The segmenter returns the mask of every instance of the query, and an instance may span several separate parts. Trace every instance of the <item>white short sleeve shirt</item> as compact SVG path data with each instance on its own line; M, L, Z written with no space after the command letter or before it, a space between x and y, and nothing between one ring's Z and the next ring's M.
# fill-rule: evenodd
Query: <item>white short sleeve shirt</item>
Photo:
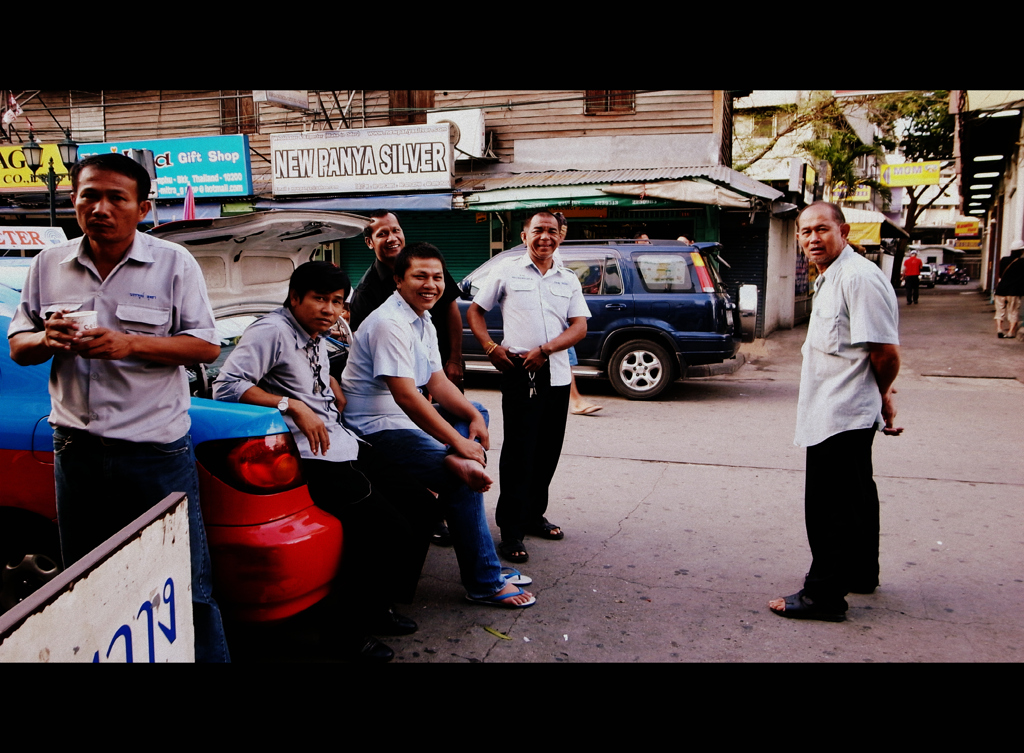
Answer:
M795 444L804 447L813 446L841 432L872 427L879 429L884 426L881 410L882 400L870 361L868 343L898 344L898 303L891 284L879 268L847 246L836 260L816 279L813 306L806 339L802 349L803 359L798 405Z

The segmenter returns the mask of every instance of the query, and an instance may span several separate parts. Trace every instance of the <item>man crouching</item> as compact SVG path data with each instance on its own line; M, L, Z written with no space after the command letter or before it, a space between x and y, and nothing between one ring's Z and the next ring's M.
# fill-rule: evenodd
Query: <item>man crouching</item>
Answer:
M393 659L393 650L366 634L403 635L417 630L415 622L394 612L392 602L411 602L428 545L424 508L433 498L410 479L408 486L388 486L382 494L377 459L340 420L346 399L335 379L330 376L327 347L323 337L338 320L351 286L346 274L329 262L309 262L297 268L290 279L287 303L249 326L225 363L214 384L215 399L278 408L289 427L302 457L302 468L311 498L317 505L342 521L345 538L344 558L332 594L340 621L342 644L351 659L381 662ZM399 484L392 475L387 484Z
M520 587L533 581L513 570L510 577L503 574L486 519L482 494L492 483L485 470L489 438L484 408L470 402L445 376L429 311L445 290L443 258L437 248L424 242L407 246L396 259L394 269L397 290L363 322L355 334L352 349L341 382L348 402L344 422L386 457L437 493L449 526L468 600L475 603L512 608L530 607L537 599ZM419 390L424 386L440 406L437 410Z

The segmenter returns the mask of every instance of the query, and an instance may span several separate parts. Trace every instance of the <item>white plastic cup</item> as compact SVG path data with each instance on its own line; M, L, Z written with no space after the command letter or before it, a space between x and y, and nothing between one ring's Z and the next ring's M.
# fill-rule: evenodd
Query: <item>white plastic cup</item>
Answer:
M79 331L86 331L98 327L98 312L93 310L91 311L77 311L65 313L61 316L65 319L76 322L79 326ZM83 337L82 340L87 341L94 338L89 337Z

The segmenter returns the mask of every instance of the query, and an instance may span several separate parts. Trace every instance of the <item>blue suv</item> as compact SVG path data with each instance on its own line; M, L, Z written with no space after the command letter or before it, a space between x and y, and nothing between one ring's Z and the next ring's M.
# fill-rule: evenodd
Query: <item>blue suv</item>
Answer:
M622 240L563 241L558 250L562 264L577 273L591 314L585 338L575 346L580 365L573 370L577 376L606 376L621 395L631 399L652 399L662 393L672 381L686 375L688 367L719 363L734 357L742 340L752 340L756 315L757 287L745 286L739 291L743 308L726 291L717 270L720 243L685 244L677 241L636 241ZM489 260L462 281L463 350L468 371L493 369L466 323L466 311L486 277L501 260L527 252L525 246L518 246ZM493 341L500 342L504 333L499 307L486 313L488 330Z

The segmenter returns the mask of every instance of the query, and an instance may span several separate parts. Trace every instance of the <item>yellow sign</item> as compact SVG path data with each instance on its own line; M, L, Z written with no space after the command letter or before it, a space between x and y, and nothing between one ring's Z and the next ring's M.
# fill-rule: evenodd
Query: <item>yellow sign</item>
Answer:
M979 235L979 220L961 220L956 222L955 231L955 236L975 236Z
M940 175L941 161L930 161L928 162L918 162L903 164L881 165L881 182L890 187L926 185L938 185L940 181Z
M831 196L833 201L844 201L852 203L859 202L870 202L871 198L871 187L866 185L857 185L852 196L848 197L846 186L842 183L838 183L832 191Z
M972 251L981 251L981 242L980 238L968 239L964 238L964 239L959 238L955 240L954 247L959 250Z
M881 239L880 231L881 223L850 223L850 230L848 236L848 241L852 243L856 243L860 245L880 245Z
M40 180L33 181L31 171L26 165L22 147L18 146L0 146L0 192L22 192L40 190L46 190L46 184ZM60 159L59 150L57 144L42 144L42 165L36 175L46 175L51 157L57 174L69 172ZM71 188L70 176L58 178L57 188Z

